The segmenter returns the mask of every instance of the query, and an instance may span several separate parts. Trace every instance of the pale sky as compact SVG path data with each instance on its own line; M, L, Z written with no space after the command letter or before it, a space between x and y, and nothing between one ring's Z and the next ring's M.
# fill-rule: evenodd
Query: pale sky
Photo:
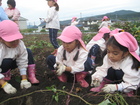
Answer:
M140 5L139 0L58 0L58 4L60 8L59 13L59 17L60 21L70 19L75 16L79 18L81 17L92 16L99 15L103 14L120 10L132 10L138 12L140 12ZM47 11L49 7L48 8L47 1L45 0L16 0L16 8L18 8L21 13L21 16L27 19L28 19L28 24L34 24L34 22L37 26L40 23L39 18L45 18L47 15ZM7 0L2 0L2 7L5 8L7 7Z

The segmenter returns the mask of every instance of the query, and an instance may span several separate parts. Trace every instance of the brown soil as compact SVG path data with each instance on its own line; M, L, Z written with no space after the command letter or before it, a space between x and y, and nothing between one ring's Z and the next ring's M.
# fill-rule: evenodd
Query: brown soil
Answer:
M41 83L37 85L33 85L31 88L27 89L20 89L19 75L17 70L14 70L12 77L12 79L8 82L10 83L15 87L17 88L17 93L12 95L9 95L5 93L1 88L0 90L0 105L89 105L96 105L103 101L105 98L106 94L102 93L94 93L89 91L91 87L86 88L82 88L78 83L73 83L73 76L67 83L63 83L59 81L54 73L49 70L46 65L46 63L45 61L47 56L50 55L50 54L52 50L51 48L44 48L42 49L35 49L35 51L33 53L36 58L36 68L37 70L36 75L38 79L40 82ZM122 95L127 103L128 104L123 104L117 103L117 104L118 105L140 105L140 90L137 90L135 96L133 97L128 97L122 94ZM47 40L46 35L40 35L36 37L38 37L38 40ZM32 38L32 36L25 36L25 43L26 41L27 40L31 40ZM90 77L89 75L86 79L89 83L90 85ZM53 98L54 96L56 99L56 100ZM40 51L43 50L44 50L44 52ZM111 104L112 105L116 105L116 104ZM58 98L58 102L56 101ZM49 90L47 89L50 88ZM56 88L56 92L55 90Z

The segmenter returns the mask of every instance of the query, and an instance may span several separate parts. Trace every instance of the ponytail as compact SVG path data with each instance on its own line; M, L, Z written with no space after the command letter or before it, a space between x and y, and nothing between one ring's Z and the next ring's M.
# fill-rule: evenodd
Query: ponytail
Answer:
M59 11L59 6L56 2L54 5L56 7L55 10L58 11Z
M136 69L138 72L138 70L140 67L140 63L136 58L132 56L133 62L132 69Z
M66 55L66 50L64 50L63 53L63 60L67 60Z
M78 44L78 50L74 58L73 59L75 62L78 58L79 52L80 44Z

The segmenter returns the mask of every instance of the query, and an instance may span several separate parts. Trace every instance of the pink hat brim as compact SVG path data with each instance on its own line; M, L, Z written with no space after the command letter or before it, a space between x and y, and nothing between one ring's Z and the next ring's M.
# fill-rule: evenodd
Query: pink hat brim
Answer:
M5 36L7 37L3 36L2 35L2 39L6 41L6 42L10 42L20 39L24 38L23 37L19 32L18 34L10 36Z
M103 22L105 20L103 19L108 19L107 15L106 17L105 15L102 19Z
M96 34L93 38L94 42L95 41L99 40L103 37L104 33L100 33Z
M127 47L126 43L121 39L123 38L119 38L121 37L116 34L113 34L113 35L119 44L120 44L125 47ZM139 56L136 52L137 49L134 50L136 51L130 51L128 52L132 54L131 55L137 59L139 61L140 61L140 57Z
M140 58L137 54L136 52L130 52L132 56L134 56L140 63Z
M64 36L65 35L61 35L58 37L56 37L64 42L68 43L74 41L74 39Z
M72 39L68 37L64 36L60 35L62 36L60 36L57 38L66 43L69 43L75 40L76 39ZM86 50L86 48L85 44L81 38L76 40L80 40L79 41L82 47Z
M79 41L84 49L86 50L86 48L85 44L82 39L79 39Z

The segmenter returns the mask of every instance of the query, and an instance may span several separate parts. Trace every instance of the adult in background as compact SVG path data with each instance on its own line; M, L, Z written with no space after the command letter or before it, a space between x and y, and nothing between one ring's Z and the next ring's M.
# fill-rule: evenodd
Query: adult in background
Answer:
M6 14L1 6L2 4L2 0L0 0L0 22L4 20L9 20Z
M16 4L15 0L8 0L7 2L8 8L5 8L5 11L9 19L13 21L18 24L18 22L20 15L20 11L16 8Z

